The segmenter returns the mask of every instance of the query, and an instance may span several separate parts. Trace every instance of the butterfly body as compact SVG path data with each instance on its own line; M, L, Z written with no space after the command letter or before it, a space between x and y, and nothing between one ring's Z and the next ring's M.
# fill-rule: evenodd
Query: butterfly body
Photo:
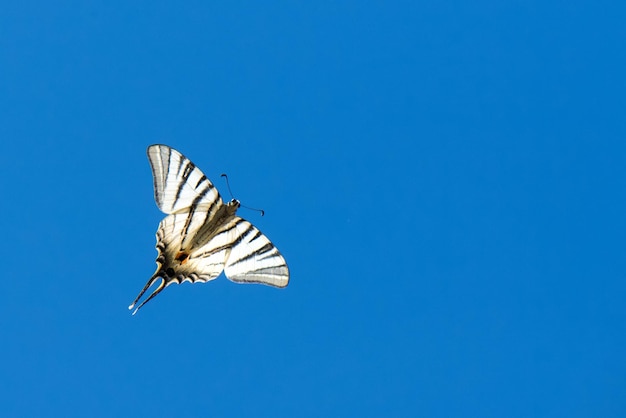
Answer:
M289 270L283 257L273 244L254 226L235 214L241 203L236 199L224 204L216 188L193 163L177 151L165 145L153 145L148 148L148 157L153 171L155 198L158 207L168 215L161 222L157 231L157 269L129 309L133 308L142 295L157 281L162 281L154 292L138 306L134 313L163 289L173 283L192 282L206 282L217 278L223 270L230 280L241 283L258 283L285 288L289 279Z

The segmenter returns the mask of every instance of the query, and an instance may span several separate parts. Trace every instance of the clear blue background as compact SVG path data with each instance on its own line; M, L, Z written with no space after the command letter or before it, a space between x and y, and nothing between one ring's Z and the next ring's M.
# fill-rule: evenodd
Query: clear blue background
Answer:
M303 417L626 417L626 173L626 12L618 1L188 1L60 1L5 2L0 20L0 168L2 280L0 287L0 416ZM229 173L234 194L246 205L265 208L266 216L242 208L239 213L263 230L286 256L292 275L288 289L233 284L222 277L209 284L171 286L134 316L126 309L155 269L154 233L163 215L156 209L145 148L152 143L168 143L192 159L228 198L220 173Z

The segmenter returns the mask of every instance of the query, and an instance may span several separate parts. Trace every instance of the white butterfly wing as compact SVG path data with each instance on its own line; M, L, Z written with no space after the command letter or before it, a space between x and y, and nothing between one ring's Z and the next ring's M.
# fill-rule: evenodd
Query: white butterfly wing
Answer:
M177 151L165 145L153 145L147 148L147 153L153 174L155 200L160 210L167 214L171 214L192 207L211 207L212 212L218 209L223 203L217 190L201 171L192 162Z
M226 261L225 274L231 281L242 283L257 283L280 287L287 286L289 279L289 270L283 257L277 249L264 234L247 221L235 216L233 220L234 224L232 231L232 247Z

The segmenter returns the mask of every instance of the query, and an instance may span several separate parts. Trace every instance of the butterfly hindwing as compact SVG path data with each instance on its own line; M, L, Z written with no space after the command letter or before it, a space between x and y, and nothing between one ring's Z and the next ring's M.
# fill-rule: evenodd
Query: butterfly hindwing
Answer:
M202 225L198 225L192 218L203 220L206 216L206 212L196 211L173 214L166 217L161 223L157 235L157 248L159 256L156 261L160 260L166 273L169 267L175 272L174 282L181 283L185 281L196 282L206 282L217 278L223 270L228 250L230 245L225 241L225 237L218 235L205 244L197 247L189 245Z

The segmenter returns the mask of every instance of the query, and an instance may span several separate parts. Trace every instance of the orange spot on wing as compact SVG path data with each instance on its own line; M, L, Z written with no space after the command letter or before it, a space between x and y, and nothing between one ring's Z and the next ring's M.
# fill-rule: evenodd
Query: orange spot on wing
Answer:
M175 259L180 262L181 265L186 263L189 258L189 254L183 251L179 251L175 258Z

